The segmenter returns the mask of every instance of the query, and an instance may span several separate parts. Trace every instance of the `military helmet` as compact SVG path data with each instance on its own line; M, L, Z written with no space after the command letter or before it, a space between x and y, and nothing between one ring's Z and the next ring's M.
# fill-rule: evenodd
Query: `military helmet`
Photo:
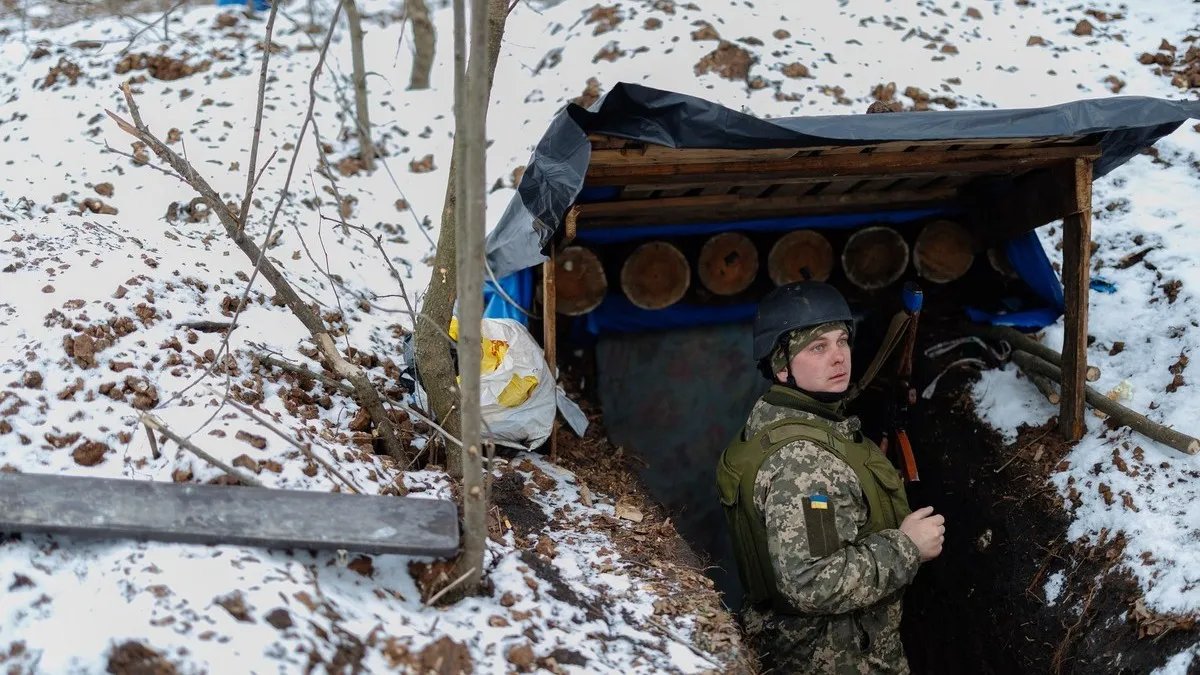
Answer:
M852 326L853 317L847 302L833 286L822 282L810 281L800 281L777 287L766 295L759 303L753 327L753 357L756 362L768 358L781 338L793 330L814 326L830 322L845 322Z

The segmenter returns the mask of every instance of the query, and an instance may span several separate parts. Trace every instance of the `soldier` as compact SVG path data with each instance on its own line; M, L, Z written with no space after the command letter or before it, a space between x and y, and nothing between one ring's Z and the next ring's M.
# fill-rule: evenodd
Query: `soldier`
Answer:
M875 444L861 435L857 418L843 416L844 398L850 382L852 317L846 301L831 285L806 281L778 287L760 302L754 326L753 356L773 385L755 405L742 432L722 454L718 467L718 487L729 523L746 600L741 622L765 669L783 673L909 673L899 634L902 594L922 563L940 555L944 538L944 518L928 507L910 513L901 477Z

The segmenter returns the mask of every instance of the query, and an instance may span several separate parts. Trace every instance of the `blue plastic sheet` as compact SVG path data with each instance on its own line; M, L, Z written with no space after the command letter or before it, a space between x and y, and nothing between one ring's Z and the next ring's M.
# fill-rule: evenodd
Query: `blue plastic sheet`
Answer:
M505 318L517 320L523 325L528 326L528 315L532 310L534 291L533 268L527 268L499 279L499 285L489 280L484 283L483 292L484 305L483 316L489 318ZM515 306L510 299L520 305Z

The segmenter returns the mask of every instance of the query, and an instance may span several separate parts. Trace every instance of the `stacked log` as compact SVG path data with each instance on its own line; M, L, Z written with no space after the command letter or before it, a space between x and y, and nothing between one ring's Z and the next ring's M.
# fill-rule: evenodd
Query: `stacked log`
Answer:
M974 261L974 242L970 232L960 224L947 220L938 220L928 224L920 231L913 248L913 264L921 278L936 283L947 283L962 277L970 268Z
M856 286L865 290L874 290L886 287L899 279L907 268L909 260L909 247L901 235L894 229L883 226L872 226L855 232L848 240L842 252L842 264L847 279Z
M703 244L698 257L697 273L702 285L717 296L731 296L746 290L753 282L759 269L758 252L753 242L743 234L735 232L724 232L711 237Z
M556 287L555 291L557 312L570 316L582 315L596 308L603 301L608 287L607 278L600 259L592 250L581 246L568 246L557 253L555 263Z
M835 259L832 245L823 235L811 230L796 230L781 237L772 247L768 257L768 275L777 286L807 279L818 281L826 281L832 272Z
M685 255L675 246L664 241L653 241L641 245L626 259L621 269L620 278L621 287L630 302L640 308L650 310L662 309L680 301L690 286L691 270Z

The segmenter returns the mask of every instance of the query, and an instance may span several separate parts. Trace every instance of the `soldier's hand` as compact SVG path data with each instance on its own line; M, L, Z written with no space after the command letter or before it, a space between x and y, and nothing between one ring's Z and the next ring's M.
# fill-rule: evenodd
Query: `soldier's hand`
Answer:
M944 541L945 528L943 515L934 515L932 506L927 506L911 513L903 521L900 526L900 530L910 538L918 548L922 562L932 560L941 554Z

